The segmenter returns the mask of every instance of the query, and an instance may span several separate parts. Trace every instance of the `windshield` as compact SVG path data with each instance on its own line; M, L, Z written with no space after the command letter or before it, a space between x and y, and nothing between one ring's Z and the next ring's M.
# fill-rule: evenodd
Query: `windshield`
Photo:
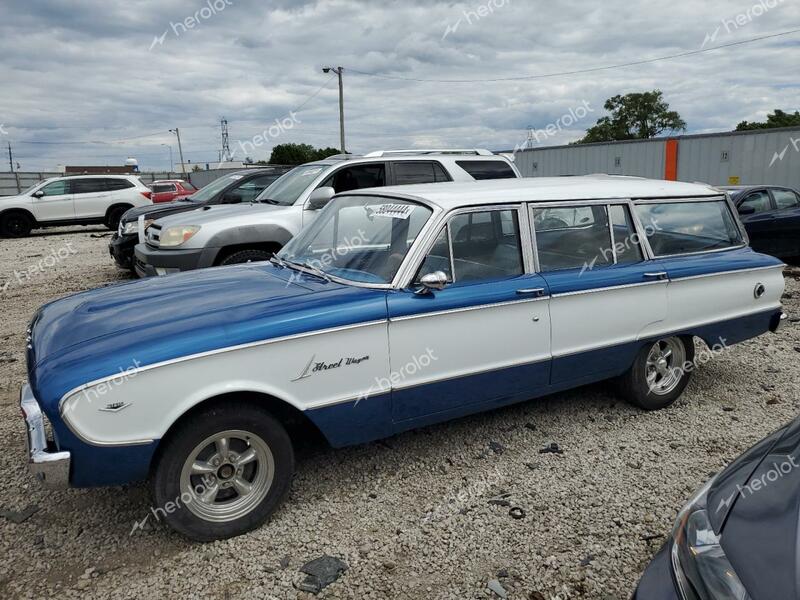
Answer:
M20 191L20 195L27 195L33 191L33 190L41 185L46 184L56 179L52 178L47 180L38 181L32 185L21 192Z
M244 178L242 174L232 174L231 175L220 177L202 188L187 199L196 202L206 202L212 198L229 185Z
M255 202L264 202L268 200L272 203L286 206L294 204L302 193L304 192L313 181L328 165L312 164L297 167L282 176L274 182L268 187L256 198Z
M311 226L305 229L278 253L279 259L339 278L360 283L377 284L387 284L393 280L409 250L432 213L430 208L410 201L389 199L371 196L345 196L333 200L320 214Z

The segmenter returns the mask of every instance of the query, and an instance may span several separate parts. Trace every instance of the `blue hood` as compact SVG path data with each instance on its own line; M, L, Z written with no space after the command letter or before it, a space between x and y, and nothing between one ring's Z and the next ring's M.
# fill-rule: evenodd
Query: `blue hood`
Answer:
M138 366L144 366L208 351L317 330L386 318L386 292L342 285L267 264L215 268L126 283L81 293L44 305L34 318L28 360L29 381L36 396L48 414L55 414L61 396L78 386Z

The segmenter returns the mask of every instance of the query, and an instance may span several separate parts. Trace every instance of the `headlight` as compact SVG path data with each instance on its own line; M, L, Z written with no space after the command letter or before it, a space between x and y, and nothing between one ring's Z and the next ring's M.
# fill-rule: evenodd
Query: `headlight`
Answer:
M138 224L137 221L129 221L131 222L121 223L120 227L120 231L121 235L131 235L137 233Z
M673 534L672 565L684 599L689 600L752 600L739 579L720 545L720 537L715 534L707 514L707 494L713 483L713 478L695 496L679 514Z
M160 247L173 247L181 245L193 237L196 233L200 231L200 226L179 226L175 227L172 227L162 230L160 238Z

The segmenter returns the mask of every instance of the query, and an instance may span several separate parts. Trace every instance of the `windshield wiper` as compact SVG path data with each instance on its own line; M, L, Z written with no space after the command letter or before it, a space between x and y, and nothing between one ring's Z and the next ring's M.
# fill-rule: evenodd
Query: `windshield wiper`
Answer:
M287 268L288 266L284 260L275 255L274 255L268 260L272 263L282 268Z
M318 277L330 283L331 280L327 273L322 270L307 263L295 262L283 259L279 259L286 265L287 265L301 271Z

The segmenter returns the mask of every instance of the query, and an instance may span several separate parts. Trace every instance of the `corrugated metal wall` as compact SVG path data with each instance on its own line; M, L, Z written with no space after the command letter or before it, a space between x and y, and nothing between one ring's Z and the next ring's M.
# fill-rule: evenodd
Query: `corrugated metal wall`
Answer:
M791 128L735 133L681 136L675 138L678 142L678 179L682 181L708 183L713 185L742 184L773 184L800 188L800 128ZM537 148L516 153L516 163L522 174L529 177L580 175L599 173L629 175L660 179L665 178L665 155L666 137L654 140Z

